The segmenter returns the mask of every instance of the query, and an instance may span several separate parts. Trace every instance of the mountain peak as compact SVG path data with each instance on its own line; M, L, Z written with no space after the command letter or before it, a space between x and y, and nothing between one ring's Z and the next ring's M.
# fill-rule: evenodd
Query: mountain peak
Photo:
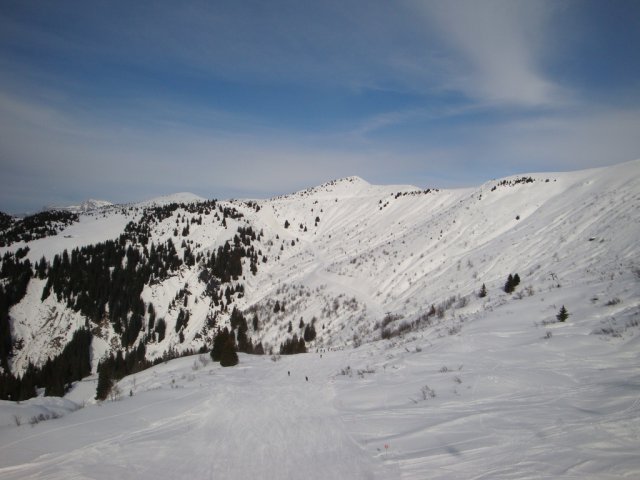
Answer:
M157 197L141 202L137 203L138 206L158 206L165 205L173 203L192 203L199 202L207 200L206 199L190 192L180 192L172 194Z

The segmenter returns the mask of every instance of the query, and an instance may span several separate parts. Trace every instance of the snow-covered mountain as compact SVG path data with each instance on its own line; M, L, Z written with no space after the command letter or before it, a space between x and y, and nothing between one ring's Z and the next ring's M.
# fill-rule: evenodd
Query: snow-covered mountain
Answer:
M259 329L248 329L252 342L261 342L267 351L275 350L294 333L301 337L307 324L313 323L317 334L313 347L347 347L380 338L383 322L387 334L414 328L433 306L446 307L445 317L458 320L473 317L512 297L501 291L509 273L518 273L522 283L518 295L547 291L559 285L584 288L596 295L622 296L620 279L633 276L638 263L640 160L612 167L577 172L526 174L490 181L478 187L452 190L425 189L409 186L374 186L357 177L342 178L304 191L267 200L217 202L213 207L191 193L79 215L78 220L56 235L2 247L0 254L28 247L26 257L34 264L44 258L50 265L57 254L116 238L132 223L147 229L148 243L128 242L141 251L171 240L181 261L189 254L197 260L183 263L165 276L146 283L140 296L145 306L143 324L130 349L145 341L147 358L157 358L169 350L199 349L212 339L206 320L215 317L217 326L226 325L234 305L251 317L257 314ZM72 306L77 298L52 295L42 300L47 277L31 279L25 297L10 310L14 355L11 360L12 371L22 373L30 360L38 365L61 351L77 327L94 326L93 369L105 352L123 348L120 335L111 323L89 318ZM220 306L212 302L202 273L207 256L238 235L238 229L250 228L258 238L249 241L258 258L255 274L250 271L248 258L242 258L242 275L218 286L223 295L228 287L242 285L243 292L232 292ZM167 323L164 340L148 334L149 306ZM181 310L190 313L186 325L175 328ZM489 300L480 300L475 295L485 283ZM541 302L539 314L548 316L552 307ZM276 301L285 307L274 313ZM159 209L173 205L165 214Z
M54 205L46 207L45 210L63 210L68 211L74 213L85 213L96 210L106 207L112 206L114 203L104 200L89 199L84 201L78 205L60 206L54 206Z
M143 201L135 205L141 207L147 207L168 205L174 203L193 203L202 202L206 200L205 198L199 196L189 192L182 192L173 194L166 195Z
M110 354L166 361L144 371L130 369L107 401L95 406L96 374L73 384L64 399L41 397L19 403L0 401L0 473L3 478L65 478L71 475L92 478L154 478L197 477L268 478L636 478L639 474L640 392L640 160L611 167L574 172L526 174L490 181L476 188L446 190L372 185L354 176L313 188L267 200L205 201L185 195L162 202L114 206L76 216L43 219L60 227L49 231L36 224L11 224L11 234L2 234L3 286L16 299L26 259L34 272L22 297L9 310L12 350L8 360L14 374L28 373L29 362L39 365L61 353L80 327L92 331L90 370ZM274 354L292 337L307 337L308 354L291 356L240 354L240 366L226 369L212 363L207 353L168 361L182 351L209 351L217 328L225 326Z

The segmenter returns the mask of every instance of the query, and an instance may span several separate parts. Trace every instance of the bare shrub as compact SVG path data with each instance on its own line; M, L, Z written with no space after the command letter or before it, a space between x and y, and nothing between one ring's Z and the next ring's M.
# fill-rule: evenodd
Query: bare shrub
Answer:
M469 300L468 296L461 296L463 297L459 297L455 306L456 309L460 309L465 307L468 305L469 301Z
M457 334L460 333L461 329L461 325L454 325L450 327L449 327L447 331L448 335L452 336Z
M396 320L398 320L402 318L402 316L400 315L390 313L386 313L385 317L381 321L376 323L375 325L375 329L380 329L380 328L384 329L386 327L391 323Z
M375 369L369 366L365 367L367 368L357 370L357 375L361 377L362 378L364 378L365 374L371 374L375 373Z
M210 356L205 354L201 354L198 358L203 367L206 367L210 362Z
M111 389L109 393L109 398L110 396L111 401L117 401L121 399L122 393L121 389L118 385L114 385Z
M604 335L614 337L621 337L622 335L621 331L619 329L615 328L612 326L602 326L592 331L592 334L599 335Z
M426 385L422 387L420 392L422 400L426 400L435 398L436 396L436 392L431 388L427 385Z

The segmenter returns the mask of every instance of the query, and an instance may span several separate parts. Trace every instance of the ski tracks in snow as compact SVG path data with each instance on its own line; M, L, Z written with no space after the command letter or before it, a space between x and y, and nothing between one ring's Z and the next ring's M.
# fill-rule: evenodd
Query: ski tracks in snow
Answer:
M76 414L34 426L33 433L28 426L16 427L11 435L18 438L6 443L0 440L0 479L118 478L153 479L197 478L272 479L377 479L384 469L379 461L372 457L352 439L333 403L333 386L328 380L327 368L299 372L294 358L284 358L275 364L265 357L242 356L242 364L232 369L213 367L199 370L191 382L177 382L173 388L153 389L145 392L145 371L137 377L140 393L117 402L106 402L103 407L91 406L77 412L91 420L80 420ZM95 418L95 409L108 409L108 414Z

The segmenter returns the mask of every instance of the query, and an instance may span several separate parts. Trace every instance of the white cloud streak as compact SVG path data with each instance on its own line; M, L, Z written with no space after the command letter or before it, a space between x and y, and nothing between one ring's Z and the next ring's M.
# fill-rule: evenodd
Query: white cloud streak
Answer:
M547 24L554 7L544 2L530 2L507 0L490 0L481 2L472 0L420 2L414 6L424 15L426 24L437 33L446 55L452 57L451 68L447 76L448 88L464 92L474 99L482 103L511 105L527 107L548 105L559 100L561 91L560 87L547 78L542 70L542 60L549 52L551 32Z
M269 124L283 112L234 113L196 105L198 95L188 99L136 89L137 85L121 84L126 91L96 89L97 93L115 94L113 105L93 103L91 82L9 58L0 58L5 77L0 85L0 209L30 201L32 207L98 196L115 201L136 200L173 191L189 190L204 196L247 196L283 193L354 173L380 183L419 183L419 179L441 178L449 184L482 182L490 172L505 174L526 170L568 169L622 162L640 156L640 111L591 105L588 100L574 98L544 70L554 50L553 21L557 2L489 0L369 2L364 10L361 3L346 0L321 2L223 3L195 2L184 8L169 4L157 8L141 3L83 9L79 17L86 23L85 30L61 29L59 33L38 32L36 26L2 21L5 31L24 39L36 51L49 48L81 62L89 60L146 69L149 76L180 72L180 79L233 83L237 96L257 85L296 86L329 99L332 91L366 97L380 90L415 100L415 104L372 104L367 114L350 116L325 110L337 124L318 132L308 125L301 109L274 128ZM0 32L0 40L15 41Z
M123 125L117 118L103 119L99 124L87 122L84 116L2 94L0 100L0 151L3 175L0 181L0 207L15 210L17 204L28 204L32 210L49 203L64 203L66 198L78 199L100 196L113 201L129 201L186 189L205 196L267 196L317 184L332 178L365 172L367 165L380 161L381 155L361 152L342 146L318 146L322 141L316 137L300 136L293 139L286 132L265 128L255 121L255 128L248 128L252 121L247 120L242 131L234 126L230 129L196 128L177 119L145 126L142 122ZM201 111L193 110L191 115L183 109L181 117L207 115Z

